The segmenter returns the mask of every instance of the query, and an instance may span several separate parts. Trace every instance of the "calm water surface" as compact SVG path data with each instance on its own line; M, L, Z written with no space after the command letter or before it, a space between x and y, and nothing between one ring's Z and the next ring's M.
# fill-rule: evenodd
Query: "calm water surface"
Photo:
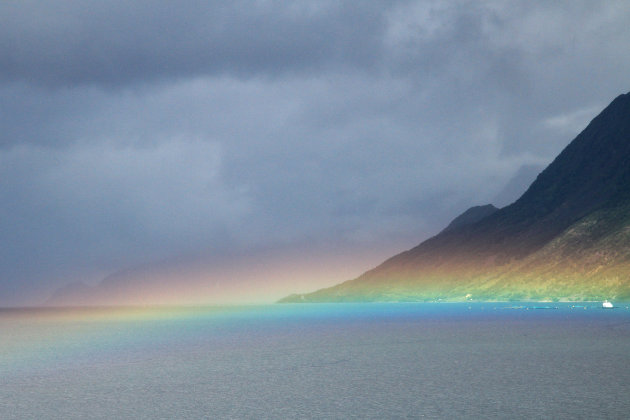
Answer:
M334 304L282 305L217 308L171 308L79 310L0 310L0 419L132 418L136 419L219 418L630 418L630 311L625 304L613 310L604 310L594 303L578 309L569 304L407 304ZM558 309L532 309L549 305Z

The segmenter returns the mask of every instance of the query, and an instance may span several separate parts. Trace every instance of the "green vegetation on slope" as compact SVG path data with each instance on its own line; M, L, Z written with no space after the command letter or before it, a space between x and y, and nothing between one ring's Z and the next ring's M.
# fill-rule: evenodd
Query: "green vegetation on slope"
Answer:
M292 295L281 301L391 301L460 300L600 300L604 298L630 300L630 93L618 97L587 126L538 177L526 192L515 203L469 223L457 224L410 250L395 256L357 278L330 288L303 295ZM463 214L459 221L468 219Z

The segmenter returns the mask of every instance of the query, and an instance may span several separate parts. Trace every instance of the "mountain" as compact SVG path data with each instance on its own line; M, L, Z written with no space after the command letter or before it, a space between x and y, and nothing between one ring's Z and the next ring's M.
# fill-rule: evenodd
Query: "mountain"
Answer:
M546 167L543 165L528 164L520 167L515 174L506 184L502 190L493 198L492 202L499 207L503 207L512 203L518 199L526 189L530 186L537 176Z
M326 301L458 300L472 299L487 300L571 300L630 299L630 93L617 97L542 171L524 194L513 203L471 223L459 223L469 217L465 212L442 232L411 249L395 256L357 278L326 289L303 295L290 295L281 302Z
M58 289L42 304L46 306L112 306L129 305L235 303L243 299L247 290L254 290L255 284L248 278L247 273L234 262L234 258L226 257L222 261L207 255L208 263L191 260L166 260L132 267L112 273L95 284L88 285L80 282L72 283ZM273 290L273 284L267 284L267 289ZM263 295L264 291L258 290L258 294Z
M68 284L54 291L48 299L40 304L44 306L80 306L161 305L185 305L269 303L286 294L290 285L305 290L313 289L321 284L321 279L329 279L329 285L347 278L357 271L357 267L366 267L371 258L368 251L340 252L332 256L327 249L308 252L289 246L280 249L249 249L247 253L215 254L205 253L193 256L185 256L150 262L142 265L130 266L123 270L113 272L97 282L88 284L77 282ZM348 264L349 257L353 262Z
M465 225L473 224L490 215L494 213L499 209L491 204L480 206L475 206L470 208L460 215L455 218L441 233L448 232L459 228Z

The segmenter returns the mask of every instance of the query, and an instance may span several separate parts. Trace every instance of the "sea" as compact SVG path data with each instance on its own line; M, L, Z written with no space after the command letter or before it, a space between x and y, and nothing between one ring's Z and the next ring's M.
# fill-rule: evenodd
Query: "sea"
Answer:
M601 303L394 303L282 304L246 306L31 309L0 309L0 419L403 419L426 418L453 419L626 419L630 418L630 304L616 304L614 309L602 309Z

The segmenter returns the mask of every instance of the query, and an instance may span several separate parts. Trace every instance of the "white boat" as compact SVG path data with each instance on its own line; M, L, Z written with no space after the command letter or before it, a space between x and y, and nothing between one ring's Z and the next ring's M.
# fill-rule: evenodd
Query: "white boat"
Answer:
M605 300L602 305L603 308L613 308L613 304L607 300Z

